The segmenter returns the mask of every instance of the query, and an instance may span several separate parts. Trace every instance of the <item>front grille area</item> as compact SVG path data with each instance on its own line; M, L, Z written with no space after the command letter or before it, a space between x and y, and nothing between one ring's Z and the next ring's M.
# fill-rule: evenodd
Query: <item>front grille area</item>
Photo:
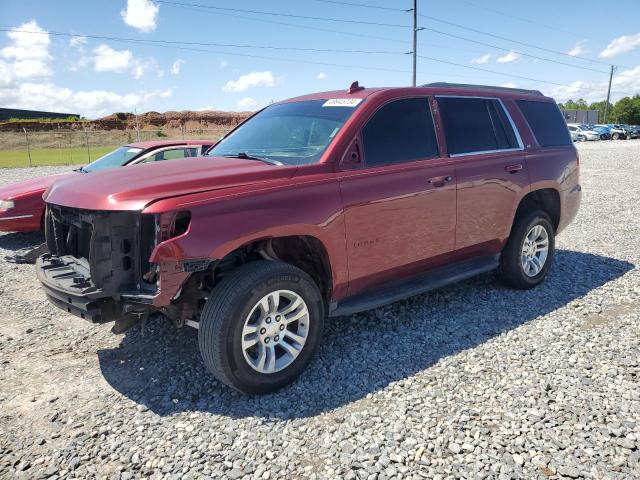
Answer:
M102 211L83 210L48 204L46 218L45 231L47 244L51 254L63 261L72 257L78 275L77 282L85 282L100 290L106 295L115 295L138 292L151 288L142 281L142 276L149 268L148 259L155 242L154 217L134 212Z

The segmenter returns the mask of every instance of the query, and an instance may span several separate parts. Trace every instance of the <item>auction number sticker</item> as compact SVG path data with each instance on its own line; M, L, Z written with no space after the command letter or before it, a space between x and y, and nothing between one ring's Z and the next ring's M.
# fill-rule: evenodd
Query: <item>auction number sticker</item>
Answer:
M363 100L359 98L337 98L335 99L329 99L321 106L326 107L355 107Z

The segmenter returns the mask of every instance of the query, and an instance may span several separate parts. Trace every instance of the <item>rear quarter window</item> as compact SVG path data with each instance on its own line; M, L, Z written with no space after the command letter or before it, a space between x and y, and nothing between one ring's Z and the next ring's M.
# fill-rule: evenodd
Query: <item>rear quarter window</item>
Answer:
M519 145L514 131L500 101L494 98L458 97L444 97L437 97L440 114L442 120L449 154L454 155L488 152L501 150L518 149Z
M515 100L530 127L538 143L542 147L559 146L572 144L566 123L559 109L555 103L526 100Z

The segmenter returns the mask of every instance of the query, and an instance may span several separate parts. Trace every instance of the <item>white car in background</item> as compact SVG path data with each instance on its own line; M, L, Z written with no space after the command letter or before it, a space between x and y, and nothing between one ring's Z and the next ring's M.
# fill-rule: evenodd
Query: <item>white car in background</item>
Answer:
M568 127L571 134L575 133L578 135L584 136L586 140L591 141L600 141L600 134L595 131L586 129L583 125L579 124L568 124Z
M586 141L586 137L584 135L580 134L575 131L571 131L570 129L570 133L571 139L573 142L582 142Z

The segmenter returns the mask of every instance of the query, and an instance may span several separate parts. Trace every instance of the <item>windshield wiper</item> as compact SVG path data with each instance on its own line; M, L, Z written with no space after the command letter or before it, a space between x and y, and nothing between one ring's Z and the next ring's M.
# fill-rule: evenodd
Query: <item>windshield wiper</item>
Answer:
M233 158L237 158L262 161L262 162L273 165L283 165L281 162L274 160L266 158L258 157L250 155L245 152L240 152L233 154L224 154L220 156L224 157Z
M74 171L81 173L87 173L89 172L82 167L78 167L80 168L74 169Z

